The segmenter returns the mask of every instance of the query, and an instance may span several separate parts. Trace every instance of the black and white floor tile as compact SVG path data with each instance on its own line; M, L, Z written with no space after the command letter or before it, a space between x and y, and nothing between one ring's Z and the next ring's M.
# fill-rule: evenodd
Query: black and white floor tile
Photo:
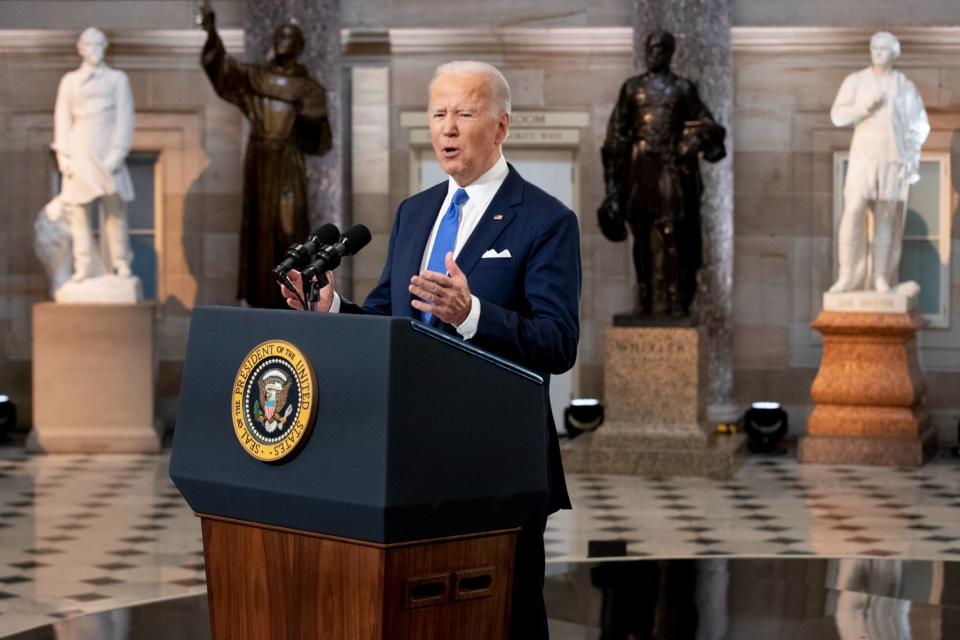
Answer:
M575 509L551 516L545 538L548 563L559 569L563 563L603 560L588 553L602 549L606 558L693 558L701 556L831 556L960 560L960 459L938 458L920 470L900 471L886 468L800 465L790 457L766 458L750 457L730 482L694 478L631 477L572 474L567 477ZM205 591L200 525L168 478L168 455L66 455L28 456L17 450L0 450L0 635L91 612Z
M201 592L205 587L199 523L168 478L168 456L112 455L28 456L17 452L1 452L0 461L0 635L61 619L138 602Z
M557 513L549 520L546 537L548 562L573 562L586 560L590 540L625 540L627 557L684 558L700 556L834 556L960 560L960 459L940 457L919 470L895 470L882 467L801 465L791 457L751 457L730 481L719 482L701 478L570 475L568 481L575 510Z

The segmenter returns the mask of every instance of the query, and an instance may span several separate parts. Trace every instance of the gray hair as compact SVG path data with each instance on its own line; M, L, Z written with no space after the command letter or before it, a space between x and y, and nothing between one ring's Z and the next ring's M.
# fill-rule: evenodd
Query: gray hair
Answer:
M900 57L901 49L899 41L892 33L885 31L878 31L871 37L870 44L871 48L876 45L885 46L889 47L892 53L894 58Z
M78 45L85 41L98 41L102 46L106 47L108 43L106 35L98 29L94 27L87 27L80 35L77 41Z
M511 113L511 92L508 84L502 73L494 66L481 61L471 60L461 60L448 62L437 67L430 82L430 88L436 79L442 74L459 75L482 75L487 78L491 92L492 105L496 116Z

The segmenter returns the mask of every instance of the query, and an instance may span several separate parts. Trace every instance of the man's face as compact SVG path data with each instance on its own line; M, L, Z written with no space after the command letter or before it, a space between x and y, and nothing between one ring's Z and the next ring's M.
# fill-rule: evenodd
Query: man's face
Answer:
M488 78L480 74L459 75L442 74L435 79L431 88L428 110L431 140L438 161L443 171L453 177L459 186L464 187L470 185L496 163L500 154L500 146L506 136L509 125L509 115L505 113L498 116L494 115Z
M97 39L90 39L86 38L79 41L77 46L78 51L84 62L92 66L98 66L103 62L104 58L105 44L101 41Z
M872 43L871 44L870 48L872 64L876 66L885 67L891 66L894 58L892 49L889 44L883 41Z

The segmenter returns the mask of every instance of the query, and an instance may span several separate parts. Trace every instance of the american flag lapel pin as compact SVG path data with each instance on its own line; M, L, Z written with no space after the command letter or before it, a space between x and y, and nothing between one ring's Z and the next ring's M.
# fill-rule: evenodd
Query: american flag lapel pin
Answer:
M493 216L493 220L496 221L500 221L503 219L503 215L501 214L497 214Z

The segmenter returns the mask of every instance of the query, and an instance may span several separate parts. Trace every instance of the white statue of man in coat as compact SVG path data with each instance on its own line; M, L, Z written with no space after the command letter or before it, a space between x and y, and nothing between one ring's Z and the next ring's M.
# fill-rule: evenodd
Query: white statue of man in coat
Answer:
M905 208L909 187L919 180L920 149L930 130L922 100L913 83L893 67L893 62L900 54L900 43L890 32L876 32L870 40L871 66L849 75L843 82L831 110L831 119L836 127L854 126L843 196L844 202L838 235L839 277L830 289L832 293L871 290L885 294L897 285L903 235ZM874 217L874 235L872 247L868 243L866 219L869 211Z
M78 282L99 274L98 262L94 256L91 216L94 203L98 203L102 215L104 240L108 255L102 256L106 271L124 277L131 277L131 253L127 220L127 203L134 199L134 190L125 161L132 141L134 114L132 94L126 73L104 65L104 52L107 46L106 35L92 27L83 31L76 44L83 61L79 68L64 75L58 89L55 108L54 150L62 177L62 188L58 198L70 229L73 259L72 280Z

